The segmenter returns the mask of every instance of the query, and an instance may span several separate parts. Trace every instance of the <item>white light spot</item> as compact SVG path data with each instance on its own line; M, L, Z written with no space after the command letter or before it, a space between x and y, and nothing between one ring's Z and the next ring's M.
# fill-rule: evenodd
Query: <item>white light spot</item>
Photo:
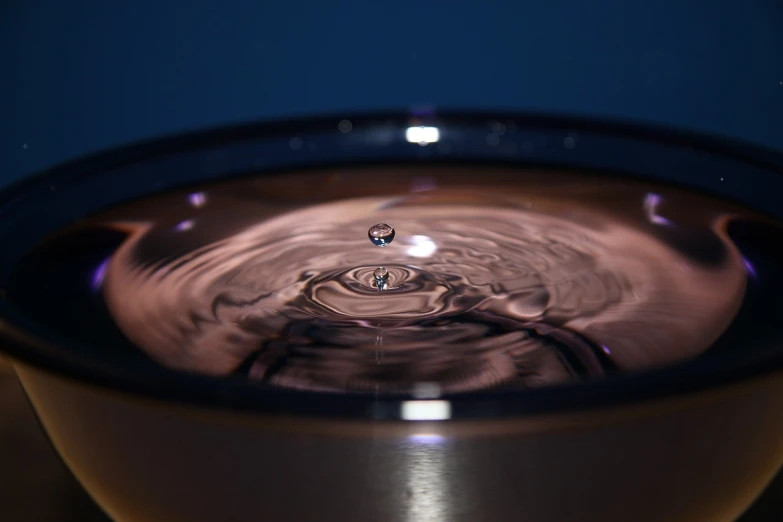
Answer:
M27 150L29 146L28 145L27 143L24 143L22 146L23 149L26 150Z
M563 143L565 148L569 149L573 149L575 146L576 142L574 138L570 136L564 138Z
M411 237L412 246L407 250L408 255L415 257L423 258L430 257L433 253L437 251L437 246L430 237L421 235L415 235Z
M720 177L720 180L721 182L725 180L724 179L723 177Z
M344 119L345 120L341 120L338 124L338 127L339 131L343 133L347 133L351 131L352 129L352 123L350 120Z
M406 129L406 141L412 143L416 143L423 146L432 143L438 142L440 138L440 133L438 127L427 127L421 126L419 127L410 127Z
M495 133L491 133L487 136L486 140L488 145L493 146L494 146L498 145L500 141L500 137L496 134Z
M446 420L451 418L451 406L449 401L435 400L415 400L411 401L403 401L401 408L401 415L402 419L415 421L432 420Z
M294 137L289 140L289 147L293 150L299 150L303 146L303 142L302 138L298 137Z

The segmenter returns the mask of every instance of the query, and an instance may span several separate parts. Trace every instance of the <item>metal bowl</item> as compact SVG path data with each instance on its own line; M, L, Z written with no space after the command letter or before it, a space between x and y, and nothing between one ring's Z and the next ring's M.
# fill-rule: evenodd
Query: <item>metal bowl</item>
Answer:
M407 420L404 411L426 404L417 400L309 393L122 363L100 347L86 347L52 331L13 305L3 293L0 300L0 347L11 360L50 438L78 479L112 518L128 521L267 520L278 522L318 520L495 521L731 521L748 507L783 463L783 346L771 338L761 346L745 346L721 357L699 359L667 368L571 386L558 386L503 394L485 393L443 398L450 414ZM13 267L43 237L85 216L132 199L170 189L251 174L328 165L406 163L494 163L586 168L685 186L737 201L777 218L783 217L783 157L775 153L718 139L628 124L529 114L426 113L384 114L253 124L151 141L66 164L0 191L0 290L7 287ZM502 122L502 139L492 131Z

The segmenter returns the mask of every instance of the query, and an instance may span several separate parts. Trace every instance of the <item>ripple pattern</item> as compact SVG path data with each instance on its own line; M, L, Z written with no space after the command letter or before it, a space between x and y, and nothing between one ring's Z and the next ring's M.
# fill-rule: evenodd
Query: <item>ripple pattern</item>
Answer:
M533 387L604 376L609 370L629 371L669 364L703 353L730 322L743 298L745 278L741 259L729 241L719 240L723 261L708 265L696 262L643 227L567 198L543 212L493 193L474 196L439 191L433 194L390 198L356 198L300 208L261 220L181 254L187 234L198 234L200 224L178 231L153 221L137 222L109 265L103 293L121 330L154 360L180 370L218 375L241 373L274 386L344 393L407 393L419 382L436 383L447 394L487 389ZM367 241L367 226L380 222L392 223L397 233L394 243L380 250ZM204 216L213 231L222 223L230 230L232 212ZM372 273L380 265L390 271L386 289L378 289ZM718 232L705 226L691 234L714 237ZM149 260L150 243L156 245L156 259Z

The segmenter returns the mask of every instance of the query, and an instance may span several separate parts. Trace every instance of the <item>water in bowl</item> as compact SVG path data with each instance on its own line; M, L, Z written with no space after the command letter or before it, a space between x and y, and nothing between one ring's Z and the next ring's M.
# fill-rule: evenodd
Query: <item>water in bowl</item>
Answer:
M776 335L777 298L783 283L776 269L781 259L770 246L783 239L779 225L734 204L684 189L592 173L524 168L449 165L350 167L261 175L151 196L92 216L45 240L20 264L6 292L9 301L96 358L256 382L275 387L338 393L407 394L426 385L442 394L520 389L608 378L617 373L643 371L724 352Z

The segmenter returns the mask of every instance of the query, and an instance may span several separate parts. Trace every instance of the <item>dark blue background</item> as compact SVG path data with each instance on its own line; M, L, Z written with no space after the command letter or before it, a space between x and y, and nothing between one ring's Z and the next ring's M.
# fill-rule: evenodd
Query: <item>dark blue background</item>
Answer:
M425 104L465 108L508 108L604 115L666 124L727 135L783 149L783 0L754 0L738 2L698 0L628 1L615 0L483 1L257 1L246 2L85 0L69 2L52 0L2 0L0 10L0 184L66 159L106 147L176 131L253 119L325 112L396 108Z

